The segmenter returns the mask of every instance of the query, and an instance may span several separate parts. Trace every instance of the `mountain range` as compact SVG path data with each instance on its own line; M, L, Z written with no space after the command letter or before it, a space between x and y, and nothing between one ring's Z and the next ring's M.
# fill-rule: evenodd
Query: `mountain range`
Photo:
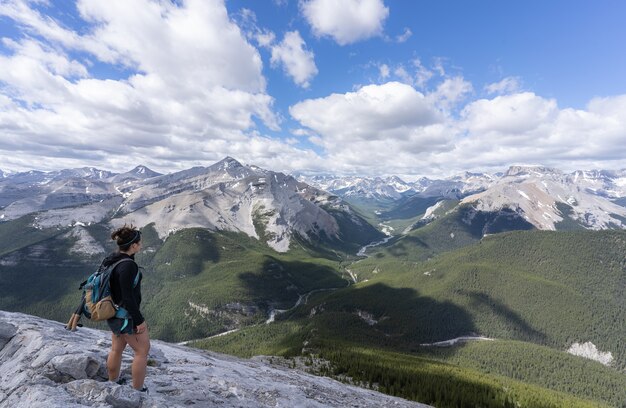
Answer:
M350 203L361 209L364 199L378 218L422 215L431 220L434 205L440 206L443 200L457 199L478 211L497 212L506 208L539 229L569 228L576 226L593 229L622 228L626 225L626 210L622 205L626 199L626 171L577 171L570 173L540 166L512 166L506 172L491 174L467 172L447 179L429 179L423 177L413 182L406 182L396 176L383 178L289 175L242 164L228 157L208 167L197 167L164 175L142 166L121 174L89 167L48 172L2 173L0 180L0 221L14 220L28 214L38 213L34 225L42 228L108 221L115 225L129 221L141 226L153 223L161 238L174 231L191 227L243 232L252 237L262 239L277 251L287 251L295 235L307 239L346 240L336 215L371 236L375 235Z
M595 229L626 228L626 210L623 205L626 198L626 170L616 171L576 171L568 174L556 169L539 166L512 166L505 172L492 174L467 172L450 178L437 180L422 178L415 182L405 182L398 177L380 178L315 176L311 177L299 176L301 180L334 193L357 205L368 199L369 207L377 205L385 210L378 212L384 218L404 217L408 218L422 214L425 220L432 220L432 212L446 200L460 200L459 205L468 205L481 212L496 213L504 209L542 230L566 229L575 227ZM393 206L388 205L390 200L394 202Z
M557 169L548 168L543 166L517 166L511 166L506 172L488 173L465 172L458 175L443 179L432 179L425 177L421 177L414 181L408 182L396 176L386 177L369 177L296 174L298 179L321 189L346 197L352 196L364 198L392 198L397 199L403 196L421 192L430 195L446 196L446 192L455 190L462 196L486 190L496 182L502 178L514 176L524 177L557 175L563 178L566 182L586 190L590 193L611 199L617 199L626 197L626 169L617 171L597 170L579 170L569 173L564 173Z
M196 227L239 232L264 241L277 251L286 252L295 237L306 240L325 241L357 246L380 234L350 208L348 204L336 196L303 183L288 175L262 169L255 166L246 166L229 157L209 167L197 167L165 175L154 172L141 165L126 173L119 174L88 168L45 173L37 171L14 174L0 181L0 220L9 221L30 214L37 214L32 225L38 228L48 228L109 222L113 225L132 223L142 227L152 223L161 238L181 229ZM346 229L358 230L360 234L348 236Z
M90 168L3 174L0 180L0 309L22 312L63 321L77 304L76 286L95 268L111 245L110 228L129 222L142 228L144 249L136 258L145 269L143 310L154 337L168 341L191 341L196 346L243 356L276 355L307 359L317 373L440 407L469 406L501 407L622 406L626 401L624 327L626 171L580 171L569 173L541 166L514 166L497 174L467 173L441 180L423 178L409 183L397 177L379 178L290 175L243 164L229 157L216 163L162 175L142 166L121 174Z

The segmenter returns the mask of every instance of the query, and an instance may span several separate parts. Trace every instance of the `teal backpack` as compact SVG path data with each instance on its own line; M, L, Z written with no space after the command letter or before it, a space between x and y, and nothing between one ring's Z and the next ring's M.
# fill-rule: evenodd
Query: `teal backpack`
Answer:
M115 267L121 263L128 261L134 261L129 258L124 258L106 267L101 265L98 270L89 276L87 280L81 283L79 289L83 291L80 304L76 310L72 315L65 329L75 331L82 314L92 321L102 321L110 319L114 317L125 319L129 319L129 314L123 307L114 304L111 296L110 283L111 275ZM132 287L136 287L142 274L138 272Z

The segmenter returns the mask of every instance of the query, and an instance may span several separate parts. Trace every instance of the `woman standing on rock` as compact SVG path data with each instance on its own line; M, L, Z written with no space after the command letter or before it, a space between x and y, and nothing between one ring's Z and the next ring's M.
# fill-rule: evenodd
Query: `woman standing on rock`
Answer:
M142 275L138 266L134 261L134 256L142 249L141 233L131 225L125 225L112 233L111 237L118 244L118 251L107 256L102 263L106 267L115 263L121 261L112 271L110 282L112 300L119 308L114 318L106 320L112 332L112 346L107 361L108 376L110 381L121 383L126 382L119 378L122 358L122 354L127 344L134 350L134 357L131 369L133 388L146 392L147 388L143 386L147 368L147 361L150 344L149 334L147 325L140 311Z

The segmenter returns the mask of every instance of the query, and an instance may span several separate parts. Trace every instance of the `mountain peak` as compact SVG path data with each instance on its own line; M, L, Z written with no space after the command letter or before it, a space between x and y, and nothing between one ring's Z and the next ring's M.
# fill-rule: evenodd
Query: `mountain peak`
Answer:
M157 176L162 174L156 172L152 170L146 166L142 165L139 165L127 173L132 174L133 174L141 178L148 178Z
M232 157L230 156L226 156L225 158L215 164L220 166L224 168L228 168L243 167L243 165L238 161Z
M505 175L505 177L510 176L536 176L540 177L548 175L564 175L561 171L557 169L543 166L539 165L516 165L510 166Z
M59 180L74 178L81 178L95 180L102 180L110 177L114 175L112 172L95 168L96 167L82 167L78 168L65 169L49 173L54 179Z

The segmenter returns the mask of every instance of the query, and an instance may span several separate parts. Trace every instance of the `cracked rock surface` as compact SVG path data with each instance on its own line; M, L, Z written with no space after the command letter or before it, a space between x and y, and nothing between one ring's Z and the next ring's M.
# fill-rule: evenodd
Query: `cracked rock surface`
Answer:
M110 346L110 332L80 327L75 333L65 331L64 324L23 314L0 311L0 407L30 408L43 407L107 407L130 408L163 407L355 407L426 407L424 405L353 386L349 386L328 378L315 376L298 371L268 365L260 361L247 360L153 340L145 386L149 388L149 395L134 390L128 385L120 385L107 381L106 359ZM129 378L133 351L128 346L122 361L122 375Z

